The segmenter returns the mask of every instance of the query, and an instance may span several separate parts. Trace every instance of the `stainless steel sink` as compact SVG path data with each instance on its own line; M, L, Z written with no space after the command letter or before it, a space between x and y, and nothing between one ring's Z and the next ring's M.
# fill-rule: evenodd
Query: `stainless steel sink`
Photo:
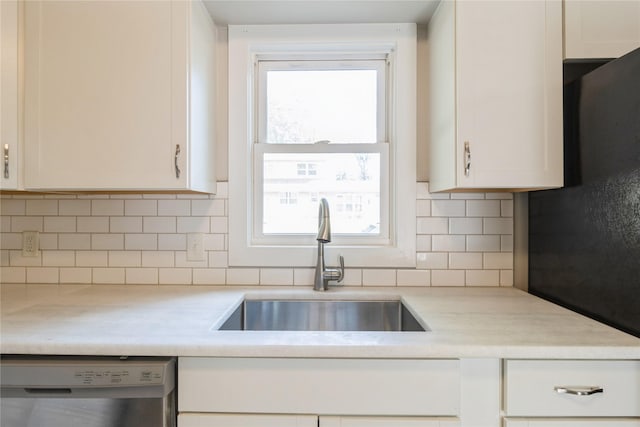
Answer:
M414 317L401 301L395 300L384 301L290 300L245 300L228 318L219 330L285 331L394 331L398 332L411 331L424 331L429 329Z

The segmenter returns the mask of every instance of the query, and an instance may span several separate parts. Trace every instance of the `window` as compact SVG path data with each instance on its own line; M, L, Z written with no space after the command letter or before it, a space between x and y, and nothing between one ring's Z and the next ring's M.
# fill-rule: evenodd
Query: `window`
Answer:
M291 266L313 266L316 247L318 200L323 197L329 200L333 238L331 246L343 254L348 266L415 266L415 26L411 24L360 24L356 25L261 26L229 26L229 91L230 191L236 195L229 202L230 239L229 244L230 265Z

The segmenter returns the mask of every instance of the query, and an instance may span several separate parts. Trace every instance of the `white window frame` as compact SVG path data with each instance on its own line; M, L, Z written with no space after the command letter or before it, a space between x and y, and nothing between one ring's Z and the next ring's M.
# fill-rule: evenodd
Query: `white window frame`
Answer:
M315 263L317 244L314 236L302 236L296 241L260 239L254 235L255 189L262 177L256 175L255 164L264 152L264 146L277 146L281 144L256 144L261 134L254 116L260 112L256 102L256 63L259 57L278 58L310 57L332 59L342 56L349 58L381 56L392 58L389 63L386 100L388 112L383 135L388 140L372 144L359 144L381 153L381 175L381 191L387 191L386 213L389 223L389 235L373 239L336 236L326 247L328 264L332 263L330 253L344 255L346 267L415 267L416 226L415 207L416 161L416 24L331 24L327 25L229 25L229 266L244 266L313 267ZM287 144L303 150L322 150L324 144ZM331 144L332 151L340 144Z

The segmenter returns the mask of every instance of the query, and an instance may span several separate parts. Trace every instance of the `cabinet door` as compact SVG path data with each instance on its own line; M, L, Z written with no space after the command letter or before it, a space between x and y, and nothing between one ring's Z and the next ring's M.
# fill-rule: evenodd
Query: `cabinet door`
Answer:
M567 59L600 58L616 58L640 47L640 2L636 1L602 0L564 0L564 22L565 34L564 45L565 49L564 56Z
M462 188L535 188L562 186L562 100L561 3L557 1L509 2L463 2L456 3L456 52L457 114L456 163L458 186ZM469 169L465 170L466 156L470 156Z
M183 162L188 150L186 146L186 91L187 83L186 34L187 8L183 2L157 1L27 1L25 7L25 187L32 189L142 190L147 189L179 189L184 187L185 173L177 179L175 171L176 146L180 145L179 161Z
M460 421L456 418L434 418L412 417L364 417L324 416L320 416L319 426L322 427L460 427Z
M9 0L2 0L0 4L0 124L0 190L18 190L19 126L19 108L18 104L19 90L18 57L19 40L18 35L18 14L19 6L17 1Z
M196 413L178 414L178 427L318 427L318 417L314 415L262 415L240 414L218 414Z

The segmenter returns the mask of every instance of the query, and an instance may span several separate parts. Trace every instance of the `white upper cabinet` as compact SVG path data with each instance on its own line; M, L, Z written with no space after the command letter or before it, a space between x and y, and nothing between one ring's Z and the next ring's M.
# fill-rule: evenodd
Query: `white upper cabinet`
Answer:
M562 127L562 5L559 0L525 2L485 1L443 1L428 25L430 60L430 190L435 191L462 191L487 190L520 191L534 189L559 187L563 186Z
M0 5L0 134L0 151L2 161L0 169L0 190L19 190L19 165L20 147L19 140L20 136L19 129L19 90L20 86L19 73L19 9L20 5L17 1L9 0L1 0Z
M564 0L564 59L617 58L635 49L640 48L640 0Z
M201 1L25 1L25 188L32 190L106 191L182 191L215 192L213 129L214 111L215 26Z

